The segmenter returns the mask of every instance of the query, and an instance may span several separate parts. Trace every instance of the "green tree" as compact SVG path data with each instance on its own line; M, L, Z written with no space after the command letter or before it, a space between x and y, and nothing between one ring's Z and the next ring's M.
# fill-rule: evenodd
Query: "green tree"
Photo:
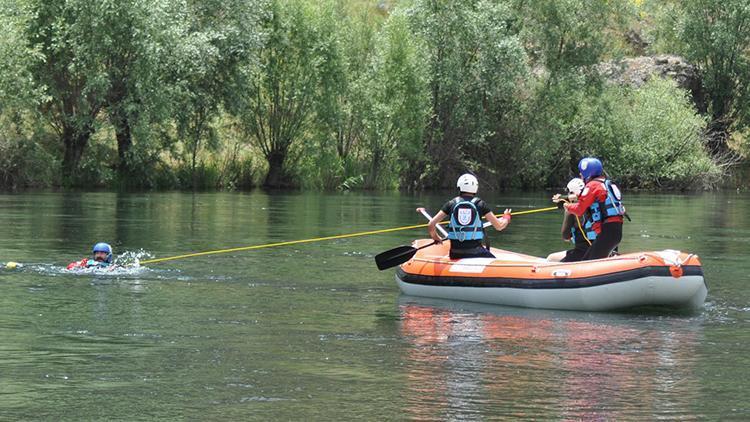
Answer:
M169 56L174 49L174 45L183 41L177 35L175 28L179 28L183 5L161 0L125 0L109 4L104 13L104 25L108 30L99 32L98 44L108 50L104 61L108 83L105 98L105 107L108 119L114 129L118 157L116 166L120 185L140 185L144 179L139 173L144 168L139 168L139 158L133 152L134 136L138 132L141 144L147 144L152 136L150 124L163 121L171 114L173 97L166 77L168 70L165 65L168 61L164 56Z
M526 73L526 56L519 38L512 27L513 14L507 4L490 1L464 0L451 1L435 0L418 0L407 10L413 33L424 41L429 77L430 100L432 112L426 128L424 144L427 161L414 166L410 179L422 186L445 186L444 182L469 167L474 167L481 151L487 149L495 124L493 118L495 106L511 101Z
M126 0L118 2L62 1L29 0L33 17L27 26L27 33L32 45L42 53L44 60L32 68L37 85L45 88L49 98L42 107L45 116L56 131L64 146L62 171L65 184L75 183L76 170L92 135L101 124L100 112L105 111L114 130L118 153L117 167L122 180L133 174L129 153L133 144L134 130L140 129L141 139L146 144L151 136L150 123L164 121L175 109L179 131L191 147L194 167L201 140L208 131L210 121L231 88L234 74L260 40L255 23L263 9L261 1L237 1L168 2L160 0Z
M320 179L324 187L338 187L346 177L357 177L361 176L359 165L362 139L365 131L364 121L367 116L365 104L369 98L362 81L369 70L375 49L377 33L383 21L382 16L366 7L355 8L346 1L339 0L326 7L333 13L324 12L325 30L333 33L334 38L332 48L327 49L328 55L321 65L321 97L316 108L316 138L306 153L311 159L304 170L314 172L313 168L319 168L321 172Z
M625 21L627 6L624 0L603 1L563 0L539 0L533 1L515 0L514 5L514 12L518 19L514 24L518 27L526 44L529 55L536 65L541 65L547 74L550 83L572 71L579 72L601 61L615 44L613 34Z
M42 57L36 49L31 48L24 33L31 17L29 11L25 8L23 3L9 0L1 0L0 5L0 25L4 32L0 40L0 113L28 108L42 99L43 91L33 83L33 76L30 71L32 66L41 62Z
M25 3L2 0L0 4L0 25L3 29L3 35L0 39L0 188L12 190L29 186L45 186L50 184L55 177L56 162L55 157L35 142L33 136L36 121L39 117L35 110L43 98L43 90L34 84L31 68L42 60L37 50L30 47L26 36L25 29L31 17Z
M29 0L32 18L26 27L31 46L43 55L43 60L35 64L32 69L36 86L44 88L48 98L42 105L42 113L56 132L63 145L62 175L64 184L73 184L78 165L85 149L98 124L96 118L104 106L108 82L106 67L107 49L99 44L101 34L107 30L106 21L103 17L107 7L105 3L80 0L63 1L59 0Z
M713 154L719 156L725 155L728 150L727 140L733 127L740 131L750 126L750 4L745 0L691 0L682 4L684 12L680 35L684 48L683 52L686 57L701 68L704 87L708 97L708 111L710 116L709 131L709 146Z
M243 68L256 59L256 55L264 38L259 27L261 19L267 15L266 3L262 0L249 1L241 0L229 0L195 1L191 0L184 3L185 16L180 28L175 32L173 56L167 65L170 73L167 80L173 90L177 133L186 148L186 154L189 164L193 187L196 187L197 168L201 149L205 147L216 148L218 140L215 124L223 108L232 108L240 97L244 79Z
M289 186L292 182L292 173L289 167L298 159L294 155L303 137L309 136L316 105L321 101L321 82L327 59L336 59L334 34L319 11L304 1L282 1L276 0L271 2L270 13L262 24L267 37L259 55L260 62L248 68L247 85L240 91L245 94L243 104L236 108L238 116L251 141L262 153L268 163L268 172L263 185L270 187ZM337 66L330 66L326 69L338 72Z
M422 54L425 47L412 37L405 16L398 14L389 19L377 39L377 47L370 71L360 82L366 103L363 110L364 140L366 163L364 185L367 188L385 187L390 188L399 186L400 178L408 177L411 164L423 160L422 140L429 113L428 73Z

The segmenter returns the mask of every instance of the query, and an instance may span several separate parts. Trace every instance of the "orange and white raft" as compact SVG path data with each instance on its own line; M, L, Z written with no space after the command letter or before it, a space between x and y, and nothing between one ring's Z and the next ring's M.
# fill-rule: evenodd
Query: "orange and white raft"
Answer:
M447 241L418 251L415 256L397 269L396 279L403 293L416 296L534 308L592 311L616 310L644 306L658 306L695 309L703 306L707 293L701 264L697 256L672 250L626 254L604 259L570 263L549 262L545 259L492 248L493 258L472 258L452 260L448 257L449 245ZM416 240L413 246L418 247L428 244L430 240Z

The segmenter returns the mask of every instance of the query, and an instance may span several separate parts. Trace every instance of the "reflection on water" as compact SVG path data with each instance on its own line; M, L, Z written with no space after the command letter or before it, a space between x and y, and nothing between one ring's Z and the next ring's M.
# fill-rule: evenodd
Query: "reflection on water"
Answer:
M700 410L691 410L696 399L700 397L700 384L693 374L696 350L701 336L699 323L678 317L650 319L624 315L603 316L572 312L527 311L510 308L465 304L402 296L400 300L401 333L410 345L406 352L410 395L406 409L414 420L450 419L455 420L474 420L483 415L496 415L574 420L615 420L651 417L656 413L682 419L701 417ZM672 329L680 325L679 334Z

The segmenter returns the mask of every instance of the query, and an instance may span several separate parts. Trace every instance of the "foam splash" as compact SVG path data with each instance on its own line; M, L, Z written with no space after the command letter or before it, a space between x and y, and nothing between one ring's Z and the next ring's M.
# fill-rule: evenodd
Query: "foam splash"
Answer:
M33 272L48 276L79 275L124 276L135 276L154 271L146 267L139 265L141 260L149 259L153 257L151 253L141 249L134 251L126 251L116 256L111 266L103 268L91 267L93 268L77 268L69 270L64 266L42 263L33 263L19 264L16 270L18 272Z
M90 268L78 268L70 270L62 269L64 273L83 274L110 275L114 276L133 275L139 275L150 270L145 267L141 267L140 261L154 257L151 253L141 249L133 251L125 251L115 256L114 262L110 266L103 268L94 267Z
M135 267L140 268L140 261L149 259L154 258L154 255L149 252L141 249L134 251L126 251L122 253L117 255L115 259L113 264L116 266L125 267Z
M69 270L65 268L59 268L59 272L63 274L88 275L115 276L128 276L141 275L149 271L147 267L142 267L136 264L126 266L122 266L114 262L113 264L105 268L98 268L94 267L90 268L78 268Z

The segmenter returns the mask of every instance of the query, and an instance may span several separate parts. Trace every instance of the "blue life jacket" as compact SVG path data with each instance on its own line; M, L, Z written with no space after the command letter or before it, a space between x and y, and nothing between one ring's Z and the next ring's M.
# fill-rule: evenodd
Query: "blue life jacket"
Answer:
M86 263L86 268L106 268L110 266L111 264L112 263L104 261L102 262L96 261L93 259L89 259Z
M577 243L577 233L579 233L581 228L585 234L586 238L589 240L589 244L597 239L597 235L593 228L593 222L589 216L588 212L583 215L583 222L579 228L580 217L576 217L577 221L571 228L572 239L574 244Z
M589 210L591 215L591 219L592 223L603 221L610 217L618 216L622 216L626 213L620 197L619 189L610 180L606 179L603 183L607 192L607 198L603 201L596 201L591 205Z
M470 201L458 196L451 212L449 229L448 234L448 239L461 242L469 240L480 240L484 238L484 232L482 222L476 204L480 198L474 197Z

